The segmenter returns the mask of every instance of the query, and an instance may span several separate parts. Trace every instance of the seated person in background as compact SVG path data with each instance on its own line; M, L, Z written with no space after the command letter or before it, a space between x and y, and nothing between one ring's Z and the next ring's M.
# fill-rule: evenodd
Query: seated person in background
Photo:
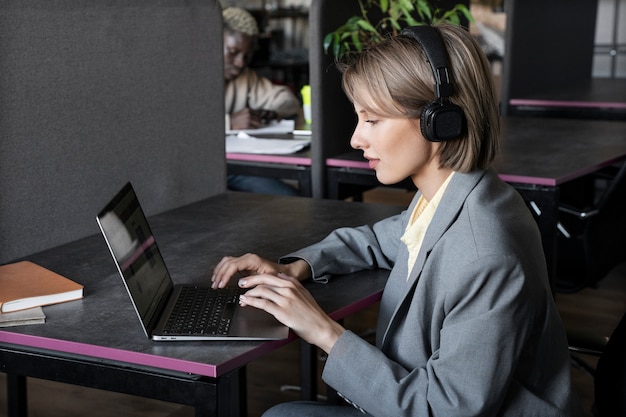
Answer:
M288 87L274 84L268 79L260 76L248 67L256 46L259 32L255 18L245 8L229 7L223 10L224 34L224 65L226 124L226 129L244 129L257 128L274 119L295 118L300 110L300 102ZM228 188L232 190L285 195L299 195L295 189L282 181L274 178L236 175L228 175Z
M263 417L362 416L361 412L374 416L569 416L580 415L570 376L570 359L565 331L551 292L541 237L535 220L517 190L502 181L490 165L497 153L500 125L498 105L489 63L472 36L462 27L443 24L410 28L342 61L343 86L359 117L350 145L364 153L381 184L393 184L410 177L418 191L406 211L368 226L337 229L321 242L284 256L277 264L253 254L223 258L214 270L213 287L222 287L241 270L250 275L238 279L238 286L247 289L239 304L268 311L307 342L327 352L322 378L356 408L315 402L284 403L267 411ZM323 281L335 275L380 268L391 270L380 303L375 347L331 318L319 306L300 281L308 279ZM428 61L437 67L438 83Z

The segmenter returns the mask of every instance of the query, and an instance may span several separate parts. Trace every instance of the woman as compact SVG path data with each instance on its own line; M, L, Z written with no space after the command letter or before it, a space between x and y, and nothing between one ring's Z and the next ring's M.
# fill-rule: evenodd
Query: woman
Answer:
M344 89L354 105L358 120L350 145L362 151L382 184L393 184L409 176L419 190L407 211L369 226L338 229L321 242L286 256L277 264L251 254L225 258L214 268L213 286L223 287L237 271L250 271L254 274L238 280L241 287L249 289L240 304L265 309L307 341L328 353L322 378L356 408L299 402L279 405L266 412L266 416L339 416L362 415L360 410L375 416L567 416L575 414L566 338L551 292L538 228L519 194L488 167L497 150L499 123L497 102L487 61L468 31L453 25L409 29L341 63ZM370 268L391 268L380 306L375 347L327 317L299 282L306 279L320 279Z

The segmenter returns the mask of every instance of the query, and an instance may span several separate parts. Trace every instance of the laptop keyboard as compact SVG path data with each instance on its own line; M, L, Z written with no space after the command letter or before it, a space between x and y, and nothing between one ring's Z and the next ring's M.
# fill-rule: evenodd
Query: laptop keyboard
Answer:
M215 290L210 288L182 287L178 300L169 318L164 330L164 334L175 335L227 335L230 324L242 290L235 287Z

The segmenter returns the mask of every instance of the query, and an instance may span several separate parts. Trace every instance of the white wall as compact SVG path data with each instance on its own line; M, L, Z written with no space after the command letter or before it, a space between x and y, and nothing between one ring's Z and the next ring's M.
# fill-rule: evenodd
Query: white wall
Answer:
M621 78L626 77L626 0L599 0L596 28L595 42L596 46L593 67L593 77L609 77L613 76Z

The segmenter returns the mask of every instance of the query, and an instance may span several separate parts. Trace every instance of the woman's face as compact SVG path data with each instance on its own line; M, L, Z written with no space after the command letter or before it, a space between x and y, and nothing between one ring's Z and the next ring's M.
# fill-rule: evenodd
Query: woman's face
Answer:
M365 157L369 162L369 166L376 171L376 176L381 183L388 185L394 184L410 177L419 189L418 182L433 168L438 168L438 159L436 155L438 145L425 139L421 134L418 121L405 118L390 118L381 116L367 109L362 104L355 102L354 106L358 117L358 122L350 142L352 147L363 151Z

